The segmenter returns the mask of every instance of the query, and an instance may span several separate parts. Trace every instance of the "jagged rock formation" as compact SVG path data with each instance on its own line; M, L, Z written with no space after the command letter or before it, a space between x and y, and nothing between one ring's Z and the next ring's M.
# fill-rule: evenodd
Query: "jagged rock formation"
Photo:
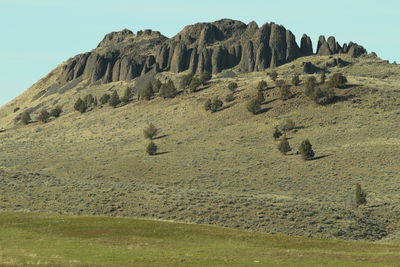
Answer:
M107 34L95 49L90 52L78 55L68 60L62 67L62 72L59 78L60 84L80 78L87 80L91 83L105 83L117 81L128 81L145 74L150 71L158 72L167 71L177 73L188 70L193 73L209 72L215 74L227 69L236 67L240 71L245 72L262 71L268 68L279 66L303 56L309 56L313 54L311 38L304 34L299 47L293 34L283 26L273 23L267 23L260 27L254 21L247 25L239 21L225 19L210 23L199 23L187 26L173 38L168 38L155 31L147 30L134 33L128 30ZM341 47L334 37L329 37L327 42L323 35L318 40L317 55L330 55L340 53L348 53L355 58L367 52L363 47L351 42Z

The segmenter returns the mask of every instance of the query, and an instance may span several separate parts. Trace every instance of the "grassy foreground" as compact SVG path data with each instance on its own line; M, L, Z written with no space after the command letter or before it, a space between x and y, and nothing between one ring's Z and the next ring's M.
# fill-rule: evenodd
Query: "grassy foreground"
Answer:
M215 227L156 221L103 217L83 217L30 213L2 212L0 216L0 265L13 266L45 265L54 266L400 266L400 245L395 245L300 238L295 237L272 235Z

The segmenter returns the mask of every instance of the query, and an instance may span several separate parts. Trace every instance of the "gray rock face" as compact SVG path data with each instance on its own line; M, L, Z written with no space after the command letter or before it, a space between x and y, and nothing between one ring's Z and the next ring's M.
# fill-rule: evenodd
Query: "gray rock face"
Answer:
M107 34L95 49L88 53L78 55L68 60L62 67L62 72L59 78L60 83L65 83L80 78L85 79L92 83L96 82L101 83L130 80L150 72L155 73L163 71L170 71L176 73L187 71L195 73L209 72L215 74L234 67L243 72L263 71L268 68L278 66L294 60L300 57L312 55L313 51L311 39L307 35L303 35L300 48L293 34L283 26L273 23L267 23L260 27L253 21L247 25L239 21L226 19L209 23L199 23L187 26L175 36L169 39L156 31L148 30L140 31L135 34L129 30L124 30ZM317 55L330 55L340 53L348 53L352 56L357 57L367 52L363 47L353 43L345 44L342 48L336 41L334 37L329 37L327 42L323 35L318 40Z

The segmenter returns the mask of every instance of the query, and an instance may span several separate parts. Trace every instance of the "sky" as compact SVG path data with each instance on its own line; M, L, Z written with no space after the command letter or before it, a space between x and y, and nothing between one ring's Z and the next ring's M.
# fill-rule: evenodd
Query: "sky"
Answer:
M377 1L373 0L337 0L333 1L311 0L288 0L284 1L270 0L204 0L198 1L180 0L45 0L0 0L0 105L4 104L23 92L61 63L74 55L94 49L106 33L127 28L133 31L148 29L158 30L167 37L171 37L178 33L184 26L200 22L209 22L225 18L240 20L246 23L256 21L260 26L268 21L283 25L295 34L298 44L303 33L307 33L312 38L314 49L319 35L334 36L340 44L351 41L361 44L370 52L375 52L383 59L400 62L400 34L398 30L400 26L400 1L396 0Z

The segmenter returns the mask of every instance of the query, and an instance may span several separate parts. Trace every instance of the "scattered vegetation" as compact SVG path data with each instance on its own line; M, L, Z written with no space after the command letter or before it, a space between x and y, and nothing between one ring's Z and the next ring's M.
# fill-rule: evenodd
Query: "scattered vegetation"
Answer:
M285 101L286 100L290 99L293 95L290 89L290 85L286 84L283 84L280 88L280 98Z
M146 150L147 154L150 155L154 155L156 154L158 149L157 145L153 142L152 141L147 145Z
M250 100L249 100L246 106L248 111L251 113L255 115L259 113L261 109L261 104L259 100L260 99L254 98Z
M165 98L173 98L176 96L177 92L176 88L172 80L169 79L168 81L161 86L159 93L160 97Z
M266 81L263 80L259 82L256 88L258 91L262 91L267 89L268 86Z
M334 73L328 82L329 86L329 87L342 88L346 85L347 81L347 78L341 73Z
M31 117L29 112L28 111L24 111L26 112L23 112L21 118L21 122L25 125L29 124L31 121Z
M292 84L293 86L297 86L299 85L301 81L300 82L300 78L298 74L294 74L292 78Z
M114 90L109 100L109 105L114 108L116 108L121 102L120 98L116 90Z
M191 80L191 81L189 85L189 91L193 93L193 92L197 92L196 91L202 84L199 78L197 77L193 77Z
M62 110L61 106L57 105L59 106L57 106L50 111L50 115L56 118L58 118L61 114L63 110Z
M220 97L215 97L212 99L207 99L204 106L206 111L216 112L217 111L221 109L223 105L223 101L218 98Z
M85 113L87 109L86 103L79 97L76 102L75 101L74 108L75 110L80 112L81 113Z
M144 131L143 129L144 137L147 139L153 140L154 137L159 133L159 129L155 127L151 122L146 129L145 127Z
M359 205L363 205L367 203L366 196L366 194L362 189L360 184L356 184L355 196L356 204Z
M300 144L299 151L298 151L301 155L304 160L309 160L313 159L315 154L312 148L312 146L309 140L308 139L304 141Z
M285 155L290 151L292 150L286 137L286 135L282 135L284 136L282 137L280 142L278 146L279 151L284 155Z
M276 81L276 80L278 77L278 73L274 70L273 70L270 72L266 74L274 81Z
M276 141L278 139L282 136L282 132L278 129L278 126L276 126L274 131L273 133L273 137Z
M225 100L227 102L231 102L235 100L235 97L233 93L228 93L230 94L226 95Z
M277 80L275 80L275 87L281 88L286 85L285 81L281 79Z
M206 71L202 73L199 78L202 84L206 84L208 81L212 79L212 75L208 72Z
M138 98L144 100L150 100L154 95L153 87L151 83L152 82L148 82L145 87L140 90L140 94L139 94Z
M232 92L233 92L238 88L238 84L235 82L230 82L228 85L228 89Z
M105 104L109 102L109 100L111 97L109 94L105 93L106 94L102 94L104 95L99 99L100 103L104 105Z
M50 117L50 113L45 109L41 110L40 114L39 112L38 120L44 123L47 123Z
M189 74L184 76L183 76L180 81L179 87L184 90L188 88L188 87L192 81L193 77L194 78L193 74Z

